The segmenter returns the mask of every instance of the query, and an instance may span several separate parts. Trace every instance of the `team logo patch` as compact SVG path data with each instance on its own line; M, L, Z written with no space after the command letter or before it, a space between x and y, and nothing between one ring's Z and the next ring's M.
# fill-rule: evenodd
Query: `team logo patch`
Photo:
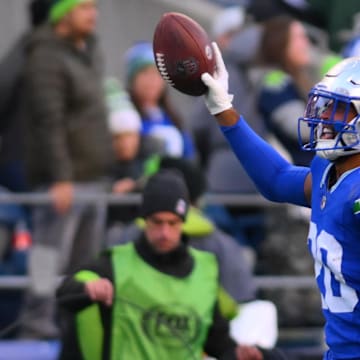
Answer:
M154 343L162 344L162 346L176 348L183 348L185 343L192 343L196 341L200 333L200 326L201 322L199 317L192 308L179 304L172 304L170 305L161 305L151 308L144 313L142 317L142 328L148 338Z
M358 199L354 201L353 208L353 214L356 215L360 214L360 199Z
M187 207L186 203L184 199L179 199L176 204L175 207L175 212L180 215L184 215L186 211L186 207Z

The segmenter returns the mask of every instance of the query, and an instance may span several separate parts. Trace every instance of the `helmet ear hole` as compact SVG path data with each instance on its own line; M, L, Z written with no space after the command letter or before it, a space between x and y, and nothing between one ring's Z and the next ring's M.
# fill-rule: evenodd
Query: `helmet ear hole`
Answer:
M353 148L354 151L356 147L358 149L359 149L360 139L360 118L357 114L348 124L349 124L348 128L349 132L344 132L341 137L342 141L344 145Z

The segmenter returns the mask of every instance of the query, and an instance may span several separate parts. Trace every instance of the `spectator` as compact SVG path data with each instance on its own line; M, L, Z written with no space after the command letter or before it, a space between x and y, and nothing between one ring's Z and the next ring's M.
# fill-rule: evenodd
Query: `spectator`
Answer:
M342 51L342 54L344 58L349 57L360 56L360 35L356 35L348 41L345 45Z
M23 207L17 204L3 204L0 208L0 276L6 276L27 275L27 262L29 250L31 246L31 235L27 221L28 217L26 212ZM0 292L0 329L9 329L4 332L2 337L12 338L16 336L17 330L13 325L19 315L23 301L23 291L18 289L2 289ZM6 188L0 187L0 193L5 194L9 192Z
M263 351L254 347L236 345L229 336L227 322L219 313L217 301L217 290L218 286L216 262L213 255L187 247L181 234L181 228L189 207L188 194L185 183L181 176L169 170L157 174L150 178L144 189L141 213L145 220L145 228L136 241L110 249L91 264L63 281L57 292L58 301L72 318L65 328L62 359L82 359L78 352L89 353L97 359L108 358L114 353L123 358L140 359L170 359L201 358L203 351L220 359L262 359L267 357ZM79 336L69 330L77 324ZM268 351L273 355L282 356L276 352Z
M355 13L354 18L353 25L352 29L346 37L344 44L341 50L341 53L344 58L349 57L360 56L360 8L359 11L356 15Z
M145 42L138 42L128 49L125 55L126 86L132 100L142 119L142 135L153 137L162 141L167 155L193 159L196 154L192 139L188 131L186 130L184 122L171 104L167 90L167 86L158 71L156 67L151 43Z
M132 104L127 93L122 89L120 84L116 79L112 78L107 80L107 100L109 108L108 123L109 129L112 136L112 146L116 161L114 164L112 175L115 181L113 185L113 191L119 193L133 191L136 187L136 179L142 175L143 171L142 164L139 156L141 141L141 117Z
M74 203L74 196L78 194L91 194L104 192L108 185L109 168L112 161L111 150L111 141L106 121L107 115L103 92L101 58L94 33L96 25L97 11L95 0L56 0L50 10L49 23L38 29L33 35L29 44L26 68L26 87L29 103L29 120L27 126L27 166L30 182L34 191L48 192L51 198L51 204L47 206L35 206L33 212L34 242L30 257L30 265L29 269L32 283L24 310L26 318L20 336L36 338L52 338L58 335L54 320L54 305L52 301L57 275L77 268L82 262L90 259L101 249L104 232L106 204Z
M23 76L26 57L26 47L32 33L47 20L49 10L51 4L51 0L29 0L27 6L30 26L17 40L0 62L0 91L1 95L0 112L1 123L0 128L1 139L0 156L0 191L3 193L22 191L28 190L25 174L24 163L24 146L23 141L25 120L26 116L25 111L25 93L23 90ZM2 224L6 226L10 237L16 236L15 230L17 224L21 222L28 231L30 225L28 215L26 208L21 205L9 204L0 204L0 217ZM11 274L14 269L14 274L25 273L25 266L24 261L14 263L14 268L11 260L9 263L0 264L0 273L5 274ZM12 248L7 240L2 243L0 253L4 255L2 250ZM12 259L17 255L9 251L5 251L6 258ZM17 245L14 244L14 250L17 251Z
M311 10L317 17L317 22L313 24L325 30L329 37L329 46L331 50L339 53L344 44L344 40L342 37L343 33L347 31L351 31L355 14L360 13L360 3L356 0L347 0L346 2L338 0L332 0L328 1L322 0L307 0L308 3Z
M342 58L329 53L325 54L318 53L315 63L312 55L315 50L311 44L305 28L298 20L287 15L273 17L263 23L264 29L260 49L260 60L264 66L264 70L260 84L258 100L258 107L270 132L279 140L281 144L288 152L294 164L308 166L314 154L300 150L298 142L298 131L297 120L304 112L307 96L314 78L319 79L326 72L326 68L330 67ZM295 117L288 117L289 112Z
M192 130L200 156L202 165L208 179L208 192L223 193L257 194L257 190L244 170L237 166L237 160L228 144L211 118L201 98L199 98L194 106L192 118L197 120L192 122ZM225 61L229 70L229 81L230 91L239 95L233 100L241 107L251 120L255 129L265 137L266 129L256 106L256 87L252 78L252 70L257 61L259 43L262 35L262 29L258 24L248 23L243 26L240 31L234 33L224 52ZM215 222L218 227L236 239L239 243L248 247L249 251L253 253L252 257L256 259L258 247L265 238L265 215L263 210L256 207L247 207L212 205L204 209L206 214ZM229 172L233 175L225 177L222 174Z
M0 61L0 117L1 121L0 128L0 193L23 192L29 190L25 172L24 157L24 144L26 113L24 83L24 69L26 58L26 47L32 33L47 20L48 12L52 0L29 0L26 6L29 18L29 26L19 37ZM0 275L26 275L28 254L31 243L31 226L27 206L19 204L0 204ZM23 303L23 290L1 290L0 299L0 328L4 329L17 319ZM17 331L11 331L5 335L9 337L16 336Z
M274 134L290 155L293 162L298 165L308 165L312 158L313 154L299 149L297 134L297 119L304 111L307 94L311 87L310 67L311 63L311 46L303 25L298 21L286 15L282 15L271 18L263 23L264 29L260 48L260 58L264 66L264 70L259 91L258 102L259 109L270 132ZM288 113L296 115L290 118Z
M248 8L248 11L253 14L256 21L263 21L275 16L286 14L294 16L295 18L324 32L327 44L326 44L334 53L339 53L344 44L344 35L351 30L352 25L356 15L360 12L360 3L356 0L349 0L345 2L338 0L274 0L270 1L266 0L252 0L253 5Z
M240 31L243 26L245 22L245 9L240 6L231 6L226 8L218 13L211 23L210 33L214 41L218 44L219 48L225 50L228 46L232 38L236 33Z
M251 79L250 70L257 61L259 43L262 33L261 27L256 24L244 22L246 15L242 13L242 8L238 7L230 7L219 12L211 25L211 33L214 41L219 42L224 53L224 58L230 73L230 90L241 95L236 100L244 109L245 113L251 114L252 124L260 133L264 134L265 128L257 110L256 103L256 89ZM226 142L216 127L211 125L211 118L201 99L202 98L196 98L191 116L195 121L191 121L191 130L194 135L195 143L200 156L201 166L205 169L209 169L211 176L213 167L216 174L216 164L223 163L223 160L216 161L225 150L230 150ZM249 187L254 190L245 173L242 174L245 191L249 191ZM216 176L210 177L209 186L211 191L216 189L219 186L211 183L216 181ZM237 185L230 183L226 184L226 188L230 191L239 187L239 181ZM228 152L224 158L228 159ZM214 161L211 157L215 157Z
M143 185L141 181L144 171L144 164L147 158L152 154L164 151L162 143L148 137L141 137L141 130L142 126L140 116L129 98L127 92L123 90L118 80L114 78L109 78L106 82L106 95L109 113L108 120L108 124L112 137L112 144L115 160L111 173L113 183L112 188L113 193L120 193L137 192L141 190ZM116 232L121 231L122 227L134 219L138 214L138 205L114 205L110 204L108 208L107 226L110 232Z
M25 96L23 80L23 75L26 58L26 47L32 32L46 21L49 9L51 4L51 0L29 0L27 7L29 18L30 26L16 41L0 62L0 117L1 121L0 128L1 141L0 156L0 184L11 191L18 192L23 192L29 190L27 182L24 161L24 128L27 114L25 108Z
M188 245L199 250L207 251L215 255L219 266L219 277L221 288L220 308L223 315L231 320L230 327L232 336L241 343L261 346L266 348L273 347L277 338L277 324L276 309L271 302L257 300L255 283L252 274L252 264L245 247L240 246L234 239L216 227L214 223L207 218L201 209L202 198L206 190L206 179L201 169L189 160L169 157L158 158L152 158L148 173L174 169L182 174L189 191L190 205L186 220L182 228L182 232L186 236ZM134 241L139 237L144 228L145 224L143 219L138 218L133 224L125 228L120 236L111 239L112 244L122 244ZM255 311L258 316L258 322L252 315L251 324L244 325L249 311Z

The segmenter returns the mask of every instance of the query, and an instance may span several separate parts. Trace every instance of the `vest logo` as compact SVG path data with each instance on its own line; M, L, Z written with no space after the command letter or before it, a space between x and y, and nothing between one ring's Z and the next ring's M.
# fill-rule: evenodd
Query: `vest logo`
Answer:
M199 317L193 309L181 304L173 304L171 305L161 305L152 307L145 312L142 317L142 328L146 335L153 343L157 343L167 347L178 348L183 348L185 344L194 343L199 338L201 321Z

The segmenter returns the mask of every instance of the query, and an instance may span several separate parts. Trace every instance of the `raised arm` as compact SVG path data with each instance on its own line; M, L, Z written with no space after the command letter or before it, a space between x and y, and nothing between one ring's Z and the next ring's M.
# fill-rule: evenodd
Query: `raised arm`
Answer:
M309 206L311 194L311 181L310 168L304 167L294 166L287 161L273 148L259 136L248 126L246 122L232 106L232 95L228 94L228 75L220 52L216 44L213 44L217 62L217 70L213 77L206 73L202 75L203 82L208 86L209 90L205 96L205 103L210 113L215 116L222 131L240 162L263 196L272 201L279 202L287 202L303 206Z

